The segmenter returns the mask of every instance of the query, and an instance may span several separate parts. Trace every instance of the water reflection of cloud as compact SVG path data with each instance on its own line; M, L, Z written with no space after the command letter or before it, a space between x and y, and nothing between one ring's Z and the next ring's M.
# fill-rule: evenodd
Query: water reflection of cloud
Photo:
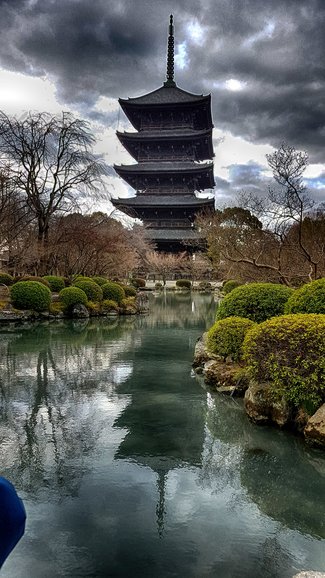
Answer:
M133 368L133 364L129 363L120 363L118 364L114 364L111 369L112 374L114 383L118 385L125 382L132 374Z

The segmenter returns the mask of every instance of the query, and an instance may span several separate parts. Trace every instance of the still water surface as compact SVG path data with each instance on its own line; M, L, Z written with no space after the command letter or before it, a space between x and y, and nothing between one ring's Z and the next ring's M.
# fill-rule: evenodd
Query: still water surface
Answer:
M301 440L283 432L252 425L244 415L240 401L207 392L190 372L195 341L214 318L215 305L210 295L152 295L151 313L147 316L85 322L63 322L16 329L0 328L0 394L0 474L13 481L25 503L28 517L25 536L5 564L1 574L3 578L107 577L288 578L303 568L325 571L325 505L324 501L325 459L321 452L307 448Z

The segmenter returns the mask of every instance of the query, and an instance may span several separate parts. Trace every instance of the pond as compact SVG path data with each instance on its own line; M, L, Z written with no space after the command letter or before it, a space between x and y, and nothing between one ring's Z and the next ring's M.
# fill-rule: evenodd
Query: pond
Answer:
M24 501L28 515L25 535L3 566L2 578L112 577L153 578L186 577L200 578L269 577L289 578L302 569L325 571L325 507L324 496L325 458L322 452L306 447L301 439L287 433L251 424L244 414L241 400L226 397L207 391L191 371L195 341L213 321L216 307L211 294L168 294L150 295L151 311L147 316L67 322L0 328L0 382L1 402L0 425L0 474L13 482Z

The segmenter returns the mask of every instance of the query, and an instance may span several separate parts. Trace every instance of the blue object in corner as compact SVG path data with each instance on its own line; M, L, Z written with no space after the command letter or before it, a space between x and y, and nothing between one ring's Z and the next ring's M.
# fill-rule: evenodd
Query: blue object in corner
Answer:
M24 533L25 528L26 512L22 501L19 497L13 485L7 480L0 476L0 568L4 562Z

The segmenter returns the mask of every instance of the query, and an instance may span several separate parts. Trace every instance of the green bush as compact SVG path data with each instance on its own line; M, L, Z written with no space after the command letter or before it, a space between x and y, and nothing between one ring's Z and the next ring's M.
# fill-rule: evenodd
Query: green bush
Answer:
M10 289L11 301L14 307L18 309L30 309L38 312L50 309L51 295L50 289L43 284L36 281L20 281L19 283L15 283Z
M126 298L127 297L134 297L137 295L137 291L135 287L128 285L123 285L122 287L124 290Z
M87 302L87 308L90 314L96 315L96 314L100 313L101 309L101 303L93 301L91 301L91 300Z
M65 311L69 311L74 305L81 304L86 305L88 300L85 292L81 289L72 285L71 287L67 287L61 290L59 294L60 301L62 304Z
M191 287L191 281L187 279L178 279L176 282L176 287L181 288L190 289Z
M9 274L5 272L0 272L0 284L2 284L8 286L12 285L13 281L14 283L14 278Z
M234 289L242 285L242 283L236 280L228 280L223 284L222 291L225 295L228 294Z
M108 282L108 279L105 278L100 276L93 276L91 279L101 287Z
M90 280L91 281L85 280L78 280L78 281L74 283L74 286L79 288L83 290L87 296L88 300L96 302L101 301L103 298L103 292L101 287L95 282Z
M316 313L325 314L325 277L307 284L295 290L288 300L285 307L285 313Z
M250 319L258 323L264 321L269 318L280 315L284 313L284 307L293 290L283 285L268 283L250 283L233 289L220 303L217 312L216 320L232 316L238 316Z
M116 302L119 304L125 297L125 292L123 288L117 283L110 281L108 282L102 287L103 293L103 297L106 301L108 299Z
M41 277L35 276L22 276L24 277L16 278L15 277L14 284L21 282L30 281L31 281L40 283L45 286L49 288L50 288L50 286L49 282L45 279Z
M118 305L116 301L110 299L107 299L103 300L101 305L101 309L103 313L109 312L113 310L114 311L118 311Z
M137 309L134 297L128 297L121 300L120 305L122 309L132 308L133 309L136 311Z
M63 277L48 275L47 276L43 276L43 279L48 282L51 291L57 293L61 291L65 286L65 282L63 278Z
M146 286L146 282L145 279L139 278L133 278L131 281L132 285L136 288L144 288Z
M207 340L208 349L213 353L220 356L225 360L229 357L236 362L241 360L242 356L242 346L246 333L256 325L254 322L246 318L233 316L216 322L209 330Z
M243 347L245 360L252 377L258 381L270 383L274 396L278 398L282 397L298 406L305 405L319 406L325 397L325 315L317 314L293 314L278 317L268 320L253 328L246 335Z
M155 289L158 290L159 290L163 289L163 284L159 282L156 282L155 285Z
M201 291L208 291L212 289L212 286L210 282L207 282L203 281L198 284L198 289Z

